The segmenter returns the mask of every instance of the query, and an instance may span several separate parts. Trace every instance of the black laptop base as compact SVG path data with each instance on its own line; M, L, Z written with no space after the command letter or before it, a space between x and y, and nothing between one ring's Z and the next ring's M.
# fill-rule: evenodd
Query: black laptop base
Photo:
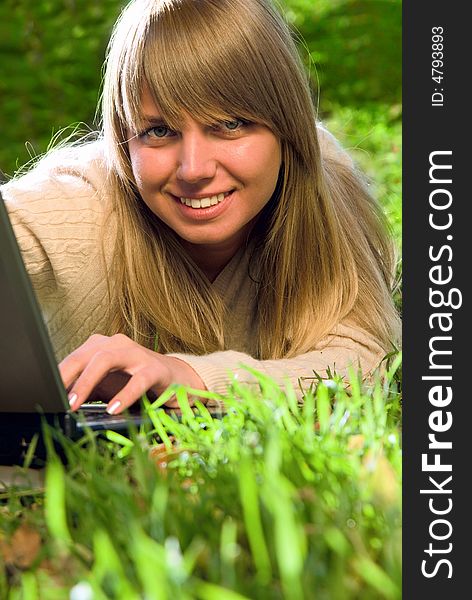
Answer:
M43 429L46 424L70 440L78 440L84 437L86 428L92 425L92 429L100 434L108 430L122 431L124 435L128 434L131 428L137 428L143 424L151 424L149 417L138 413L131 414L124 420L122 415L119 421L119 426L114 426L113 419L107 418L102 418L104 411L98 411L95 419L92 414L87 416L87 422L70 413L56 414L41 414L8 413L8 419L3 419L0 423L0 466L24 465L28 450L34 437L37 436L36 445L29 467L40 468L44 466L47 455L46 445L44 439ZM52 438L55 451L64 463L67 463L62 446L55 438L62 437L53 433Z
M44 462L46 455L46 451L42 434L42 423L47 423L51 426L63 430L65 425L65 415L47 415L16 413L8 413L8 419L2 419L0 423L0 465L23 465L27 454L28 449L35 435L38 435L37 445L35 451L35 455L30 465L33 467L39 467L44 466Z

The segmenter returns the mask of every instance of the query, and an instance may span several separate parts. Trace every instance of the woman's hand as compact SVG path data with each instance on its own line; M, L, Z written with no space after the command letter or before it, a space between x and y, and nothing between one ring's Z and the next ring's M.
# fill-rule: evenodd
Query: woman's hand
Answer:
M65 386L69 391L69 400L72 410L78 409L82 403L86 401L92 391L107 374L116 370L123 370L131 376L125 386L108 401L107 411L111 414L118 414L135 402L146 392L150 390L159 396L171 383L180 383L196 389L206 389L204 383L195 371L185 362L179 359L154 352L141 346L124 335L118 334L111 337L95 334L60 363L59 368Z

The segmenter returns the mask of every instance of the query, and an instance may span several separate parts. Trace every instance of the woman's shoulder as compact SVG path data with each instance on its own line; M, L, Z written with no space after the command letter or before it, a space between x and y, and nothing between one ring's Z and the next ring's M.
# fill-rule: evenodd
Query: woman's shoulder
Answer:
M342 146L335 136L331 133L321 121L317 121L316 125L317 129L318 139L322 158L324 159L333 160L347 167L353 167L354 165L353 160L349 153Z
M76 146L64 147L53 150L43 157L26 173L14 177L1 188L7 210L28 270L41 272L49 262L56 269L64 271L64 264L70 272L83 267L84 262L96 256L99 248L103 223L109 212L106 169L100 142L94 142ZM107 227L106 246L110 246L114 229L111 221Z
M80 210L82 208L102 212L107 196L107 172L102 141L97 141L54 149L37 161L35 165L26 172L18 174L2 186L2 194L10 212L16 213L20 212L35 213L63 211L63 212Z

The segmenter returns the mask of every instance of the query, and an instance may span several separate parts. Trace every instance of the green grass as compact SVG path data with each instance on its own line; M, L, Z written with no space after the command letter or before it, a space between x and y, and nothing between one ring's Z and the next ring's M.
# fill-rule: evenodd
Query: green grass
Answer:
M243 598L400 599L401 579L401 468L399 371L401 356L391 358L389 375L366 388L353 373L349 394L335 377L310 391L317 379L303 382L307 389L304 404L299 406L293 391L283 392L272 380L259 375L259 390L250 391L235 381L224 400L228 413L214 419L198 400L196 414L189 409L186 389L175 388L182 411L182 422L177 422L155 404L146 406L153 420L153 429L136 431L128 438L113 434L101 439L90 433L80 444L59 438L69 463L65 469L50 444L44 492L26 493L14 488L3 494L0 523L5 544L22 523L41 535L41 549L28 566L0 564L0 598L25 599L67 599L72 588L77 598L237 600ZM221 399L208 392L206 398ZM48 437L59 436L49 429ZM163 442L155 441L157 431Z

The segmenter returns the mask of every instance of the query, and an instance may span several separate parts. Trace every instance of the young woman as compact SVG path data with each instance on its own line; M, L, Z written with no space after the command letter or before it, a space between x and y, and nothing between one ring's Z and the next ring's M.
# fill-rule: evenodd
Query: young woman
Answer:
M284 382L288 376L297 390L299 378L334 371L344 376L351 365L370 375L398 337L398 319L391 299L390 284L394 266L383 218L348 156L317 122L309 85L287 25L268 0L133 0L118 19L109 45L102 100L102 130L96 140L55 150L40 161L32 171L7 183L3 191L24 257L48 325L73 410L78 408L107 373L120 369L132 376L126 385L109 401L108 412L119 413L149 389L158 394L175 382L223 393L234 375L249 384L254 381L244 364Z

